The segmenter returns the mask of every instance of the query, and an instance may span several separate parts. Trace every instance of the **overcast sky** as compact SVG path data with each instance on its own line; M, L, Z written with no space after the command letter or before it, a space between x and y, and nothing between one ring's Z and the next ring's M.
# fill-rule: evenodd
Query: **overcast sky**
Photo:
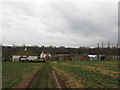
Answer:
M77 47L84 46L88 46L92 47L96 46L98 42L100 43L103 41L106 46L108 41L109 41L115 45L118 41L118 2L115 0L90 0L87 2L88 0L29 0L29 3L28 0L5 0L1 2L2 12L1 16L2 22L1 21L2 37L2 43L11 45L12 44L17 44L38 45L43 45L50 46L48 45L57 46Z

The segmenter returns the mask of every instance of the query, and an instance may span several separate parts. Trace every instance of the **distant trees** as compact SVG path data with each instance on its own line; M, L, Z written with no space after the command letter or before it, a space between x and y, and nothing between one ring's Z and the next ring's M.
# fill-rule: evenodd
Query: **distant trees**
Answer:
M29 50L33 51L33 52L38 54L39 56L42 51L53 54L67 54L71 53L86 54L90 54L105 55L120 55L119 53L120 49L120 48L116 47L103 47L103 43L102 41L102 46L101 48L98 44L98 47L92 48L86 47L72 48L69 47L67 48L63 46L58 47L52 46L44 47L46 46L40 46L42 47L36 46L25 46L27 45L21 46L14 45L12 46L2 46L2 56L6 58L8 61L12 56L13 54L19 51L21 51L25 49L26 48Z

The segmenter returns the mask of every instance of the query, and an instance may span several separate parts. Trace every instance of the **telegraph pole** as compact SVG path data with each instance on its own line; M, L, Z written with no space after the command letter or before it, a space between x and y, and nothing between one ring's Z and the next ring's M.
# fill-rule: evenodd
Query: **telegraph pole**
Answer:
M103 47L103 41L102 43L102 49Z
M102 56L103 58L104 52L104 45L102 41L102 46L101 50Z
M99 47L99 42L97 45L98 49Z
M110 48L110 41L108 41L108 48Z

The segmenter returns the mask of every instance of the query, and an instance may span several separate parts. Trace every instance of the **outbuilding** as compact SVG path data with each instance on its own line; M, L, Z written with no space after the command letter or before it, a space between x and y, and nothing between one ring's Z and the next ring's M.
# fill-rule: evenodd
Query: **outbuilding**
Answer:
M38 55L32 51L30 50L25 51L23 50L24 51L21 50L17 52L12 55L12 61L33 61L38 59Z
M12 57L12 61L19 61L21 56L22 55L13 55Z
M97 60L98 59L97 55L88 55L90 61L91 60L92 61L93 60Z

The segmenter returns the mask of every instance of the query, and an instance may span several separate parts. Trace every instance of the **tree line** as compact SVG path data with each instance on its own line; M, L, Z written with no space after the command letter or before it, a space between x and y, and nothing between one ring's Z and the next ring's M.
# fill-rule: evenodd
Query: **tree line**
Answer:
M56 54L67 54L71 53L84 54L88 54L103 55L120 55L120 48L116 47L93 47L95 48L85 47L73 48L61 46L60 47L50 46L46 47L44 46L38 47L40 46L24 46L26 45L22 46L16 46L12 45L14 46L2 46L2 57L6 58L8 61L12 56L13 54L17 52L22 50L23 51L24 51L26 47L28 51L29 50L30 50L34 52L35 53L37 53L37 55L41 55L39 54L43 51L47 53Z

